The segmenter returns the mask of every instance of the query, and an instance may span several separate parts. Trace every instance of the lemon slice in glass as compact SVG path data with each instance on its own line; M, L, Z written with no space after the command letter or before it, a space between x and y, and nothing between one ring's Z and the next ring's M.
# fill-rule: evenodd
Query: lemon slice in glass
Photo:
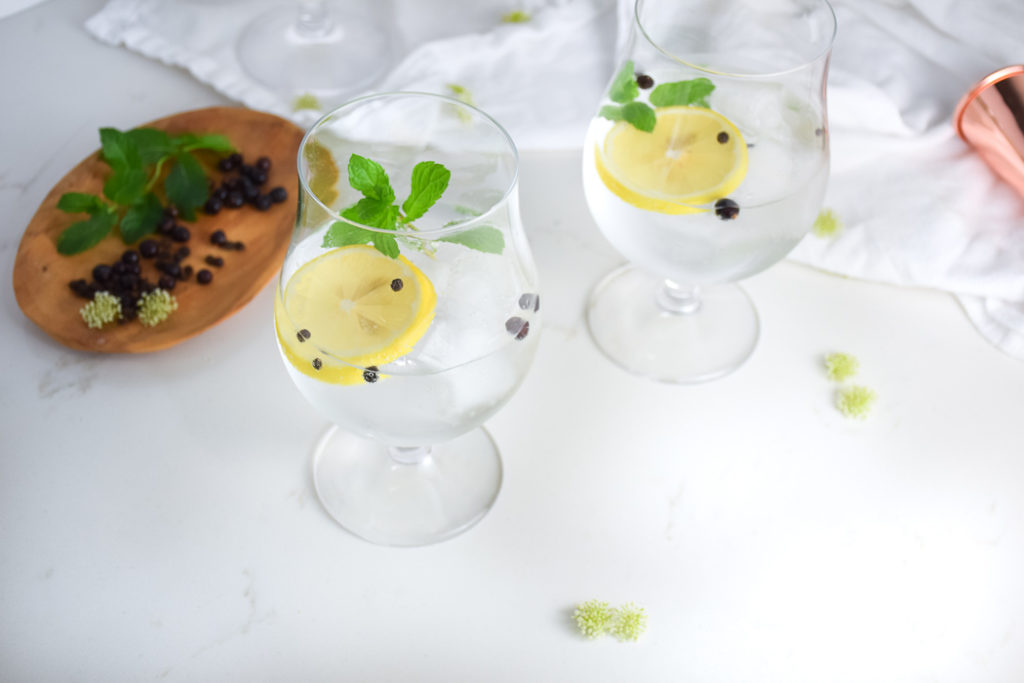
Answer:
M425 333L433 320L436 303L436 293L429 279L412 263L403 256L393 259L366 245L350 245L326 252L300 267L289 280L282 293L279 287L275 308L277 333L286 358L301 372L322 381L343 384L362 383L363 368L381 366L407 354Z
M309 167L309 185L311 192L327 206L331 206L338 197L337 183L341 174L330 150L317 140L310 140L304 148L303 152Z
M726 196L737 188L747 173L747 145L737 127L721 115L707 108L678 106L656 109L656 124L652 132L641 131L624 121L616 123L606 136L603 146L595 148L595 165L600 178L612 192L628 203L641 209L669 214L684 214L705 211L704 205Z

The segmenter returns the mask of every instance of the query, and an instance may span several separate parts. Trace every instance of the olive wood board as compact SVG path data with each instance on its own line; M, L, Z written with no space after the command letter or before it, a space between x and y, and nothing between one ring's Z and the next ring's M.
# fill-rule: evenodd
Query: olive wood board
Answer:
M113 353L139 353L163 350L200 333L241 309L277 274L285 256L296 217L297 153L304 131L284 118L243 108L215 107L183 112L139 126L160 129L174 135L187 132L225 134L249 164L264 155L272 161L264 191L281 185L288 193L288 200L261 211L248 203L239 209L224 208L215 216L198 209L196 221L177 220L190 230L189 255L180 265L190 264L196 272L205 267L213 273L212 283L201 285L193 277L177 283L172 292L179 306L163 323L149 328L137 320L106 325L101 329L89 329L79 313L86 301L72 292L68 284L74 279L90 280L94 265L115 263L127 249L139 246L125 244L115 228L99 245L69 257L56 252L56 238L66 227L86 216L66 213L56 208L59 197L66 192L92 193L100 196L110 169L97 150L72 169L49 192L25 230L14 262L13 279L14 294L23 313L56 341L73 349ZM244 251L226 250L210 243L210 234L222 229L230 241L243 241ZM152 259L140 259L142 276L155 283L160 276ZM220 268L203 263L206 255L221 256L225 264ZM218 182L222 172L208 169L211 180Z

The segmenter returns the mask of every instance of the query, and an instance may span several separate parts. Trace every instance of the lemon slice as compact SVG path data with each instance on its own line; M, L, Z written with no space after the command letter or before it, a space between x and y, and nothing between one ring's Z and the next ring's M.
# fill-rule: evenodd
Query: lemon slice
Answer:
M317 197L327 206L331 206L338 196L337 184L340 176L339 169L329 149L316 140L311 140L304 149L304 155L309 166L309 187L313 194Z
M362 383L363 368L381 366L407 354L425 333L433 320L436 303L436 293L429 279L413 264L403 256L393 259L366 245L351 245L332 250L306 263L293 274L275 302L275 317L278 336L286 357L300 372L323 381L341 384Z
M616 123L606 136L603 148L595 147L595 163L597 171L605 185L621 199L641 209L669 214L686 214L707 210L700 207L727 195L739 186L747 171L747 147L739 130L729 120L708 108L679 106L658 109L656 123L652 132L641 131L624 121Z

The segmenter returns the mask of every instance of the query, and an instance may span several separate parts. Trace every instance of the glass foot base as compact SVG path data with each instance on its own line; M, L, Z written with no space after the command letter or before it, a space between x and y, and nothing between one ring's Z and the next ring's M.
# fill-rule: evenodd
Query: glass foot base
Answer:
M679 306L672 310L665 306L666 281L635 266L627 265L612 272L600 282L591 294L587 312L589 330L599 349L614 362L631 373L669 383L696 383L717 379L735 370L752 354L759 336L759 319L754 305L744 290L736 284L717 285L699 289L699 295L689 306Z
M477 428L451 441L421 449L395 449L332 426L317 444L313 458L313 472L316 491L327 512L346 530L372 543L391 546L421 546L443 541L464 532L482 519L497 497L502 481L502 464L497 448L486 429Z
M363 17L345 12L345 4L328 3L324 14L302 20L299 3L289 3L284 7L272 10L256 18L243 30L236 48L237 57L243 69L253 78L273 90L294 95L309 94L326 97L337 97L355 93L369 86L390 69L394 60L392 39L385 28Z

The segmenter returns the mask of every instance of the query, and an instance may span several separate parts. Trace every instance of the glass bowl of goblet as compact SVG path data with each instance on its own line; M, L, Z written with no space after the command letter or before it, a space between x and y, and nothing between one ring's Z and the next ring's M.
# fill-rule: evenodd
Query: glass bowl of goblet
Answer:
M597 346L613 361L633 373L669 383L693 383L719 378L738 368L753 352L761 329L755 305L737 281L764 270L787 255L812 226L822 204L829 173L829 142L825 94L829 56L836 28L835 15L826 0L776 0L760 3L743 0L636 0L631 30L613 76L588 129L583 150L583 184L589 209L604 237L630 262L598 283L588 303L587 322Z
M289 376L309 403L333 424L314 449L313 470L317 494L329 514L350 532L377 544L404 546L426 545L452 537L478 522L495 501L503 476L498 448L482 424L510 400L532 364L542 326L536 271L518 210L518 152L503 127L479 109L447 97L423 93L385 93L356 99L327 114L308 131L299 150L300 195L297 222L276 291L275 322L280 351Z

